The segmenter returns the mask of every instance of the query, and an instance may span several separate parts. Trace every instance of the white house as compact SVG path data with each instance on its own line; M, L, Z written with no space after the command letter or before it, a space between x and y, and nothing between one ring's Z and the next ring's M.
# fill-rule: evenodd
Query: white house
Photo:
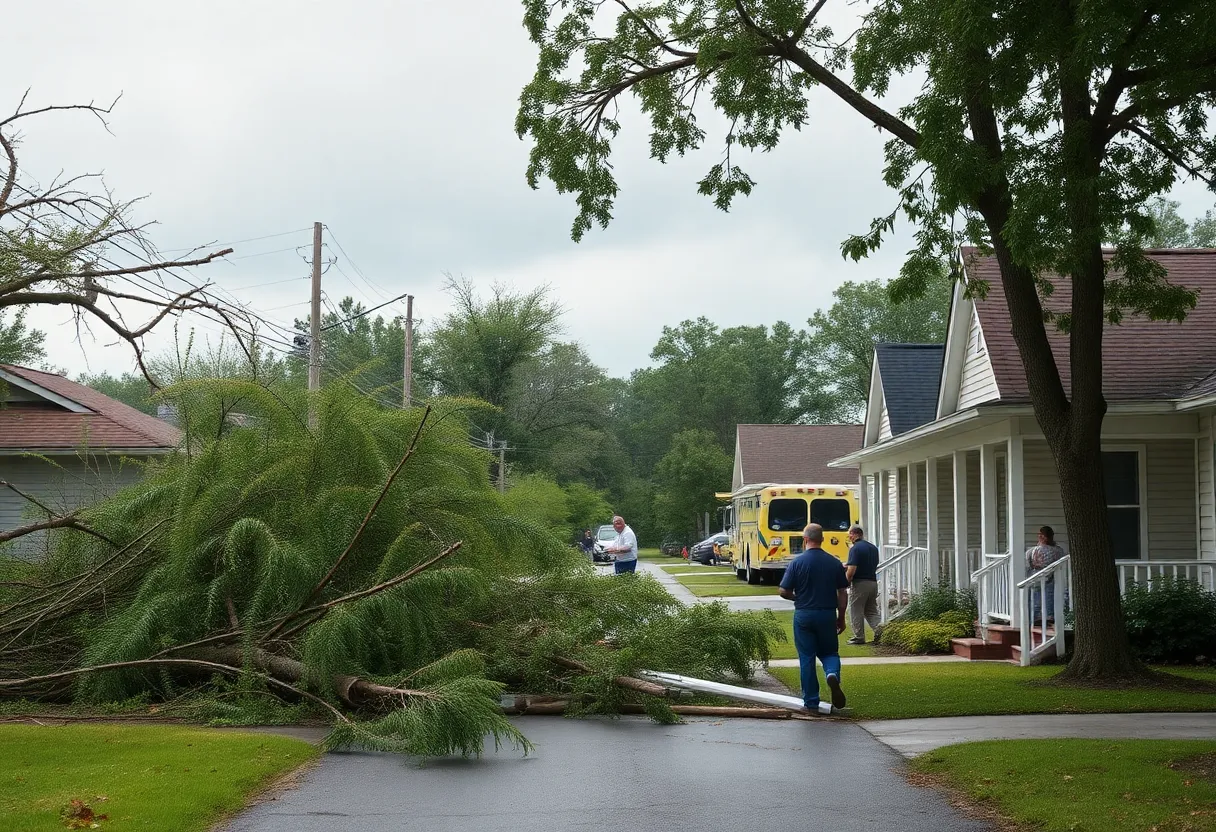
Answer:
M0 409L0 482L0 531L7 531L47 518L47 513L28 497L60 516L111 494L139 478L142 472L140 461L176 450L183 436L177 428L62 376L22 367L0 364L0 389L3 393ZM26 558L40 557L49 545L46 533L37 533L13 539L0 553Z
M1067 560L1046 575L1028 576L1023 555L1042 525L1053 526L1059 544L1068 550L1068 536L1053 459L1033 415L995 260L964 248L962 257L968 280L986 280L990 288L986 299L965 298L962 283L955 285L945 345L880 345L875 354L862 449L830 463L860 469L864 520L884 555L883 579L892 614L898 614L927 578L977 588L981 623L999 632L1020 631L1024 663L1047 651L1063 652L1063 642L1043 621L1028 622L1029 592L1054 574L1061 598L1069 580ZM1216 579L1216 503L1213 438L1216 409L1216 249L1156 250L1149 255L1168 269L1170 282L1200 291L1198 305L1181 324L1133 318L1108 326L1103 338L1104 392L1110 406L1103 427L1104 477L1121 587L1159 575L1187 576L1212 589ZM1050 336L1066 389L1069 383L1068 338L1057 331ZM1070 295L1068 282L1056 276L1048 308L1066 310Z

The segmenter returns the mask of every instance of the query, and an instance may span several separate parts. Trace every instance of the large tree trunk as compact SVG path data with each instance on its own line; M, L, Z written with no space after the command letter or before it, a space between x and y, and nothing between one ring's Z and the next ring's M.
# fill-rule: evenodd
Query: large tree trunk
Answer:
M1070 564L1073 576L1072 607L1074 611L1075 643L1074 652L1059 681L1094 681L1118 683L1141 678L1146 672L1132 654L1126 632L1115 565L1112 557L1101 466L1100 435L1061 448L1053 447L1069 541ZM1062 610L1056 610L1056 629L1062 630L1064 623Z

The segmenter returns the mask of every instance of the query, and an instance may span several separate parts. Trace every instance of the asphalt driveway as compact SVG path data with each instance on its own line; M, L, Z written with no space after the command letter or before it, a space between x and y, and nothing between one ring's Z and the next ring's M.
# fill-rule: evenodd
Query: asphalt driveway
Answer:
M526 759L510 748L475 760L447 759L420 764L397 756L360 752L327 754L294 788L256 806L227 826L228 832L311 832L360 829L441 832L472 830L479 832L588 830L698 832L822 829L831 832L896 829L906 832L948 832L991 828L960 816L935 793L908 785L901 775L901 758L857 725L842 721L698 720L675 726L660 726L642 718L576 720L553 717L521 717L516 722L539 749Z

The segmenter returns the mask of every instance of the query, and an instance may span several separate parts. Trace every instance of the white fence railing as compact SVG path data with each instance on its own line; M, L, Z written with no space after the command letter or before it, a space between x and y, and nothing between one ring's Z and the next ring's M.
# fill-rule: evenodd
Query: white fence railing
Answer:
M881 564L893 559L900 554L905 551L908 547L903 544L895 543L897 544L883 544L880 549Z
M1020 643L1021 647L1020 664L1026 666L1054 650L1057 656L1065 656L1065 619L1067 607L1071 600L1071 579L1070 558L1065 556L1017 584L1018 599L1022 611Z
M877 573L880 620L884 624L905 612L913 597L920 592L924 584L930 577L929 551L922 547L903 547L892 557L881 562Z
M984 565L972 575L972 584L976 587L980 625L986 630L987 625L997 620L1008 624L1012 619L1012 601L1011 556L1007 553L1003 555L983 555Z
M1147 584L1150 588L1155 580L1163 578L1186 579L1196 581L1207 591L1216 591L1216 562L1191 560L1187 561L1155 561L1121 560L1116 562L1120 593L1124 594L1131 583Z
M945 580L952 583L954 568L955 549L951 547L944 547L939 550L939 575ZM967 562L966 573L969 577L979 570L983 564L980 548L968 548L967 553Z

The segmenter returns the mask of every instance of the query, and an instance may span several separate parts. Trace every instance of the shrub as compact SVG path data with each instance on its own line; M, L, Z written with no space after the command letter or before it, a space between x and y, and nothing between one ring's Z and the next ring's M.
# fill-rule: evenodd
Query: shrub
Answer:
M896 647L910 653L949 653L951 649L951 639L965 637L973 634L974 618L973 613L956 610L949 610L934 620L911 620L904 617L892 622L883 630L880 641L884 645Z
M912 598L907 610L901 617L906 620L929 621L936 621L944 614L951 612L965 612L973 621L976 615L977 605L975 592L971 589L958 591L946 584L933 585L926 581L920 593Z
M1137 655L1146 662L1192 663L1213 660L1216 656L1216 593L1204 590L1195 580L1164 578L1154 580L1150 588L1147 584L1136 583L1129 586L1123 598L1123 610L1130 642Z

